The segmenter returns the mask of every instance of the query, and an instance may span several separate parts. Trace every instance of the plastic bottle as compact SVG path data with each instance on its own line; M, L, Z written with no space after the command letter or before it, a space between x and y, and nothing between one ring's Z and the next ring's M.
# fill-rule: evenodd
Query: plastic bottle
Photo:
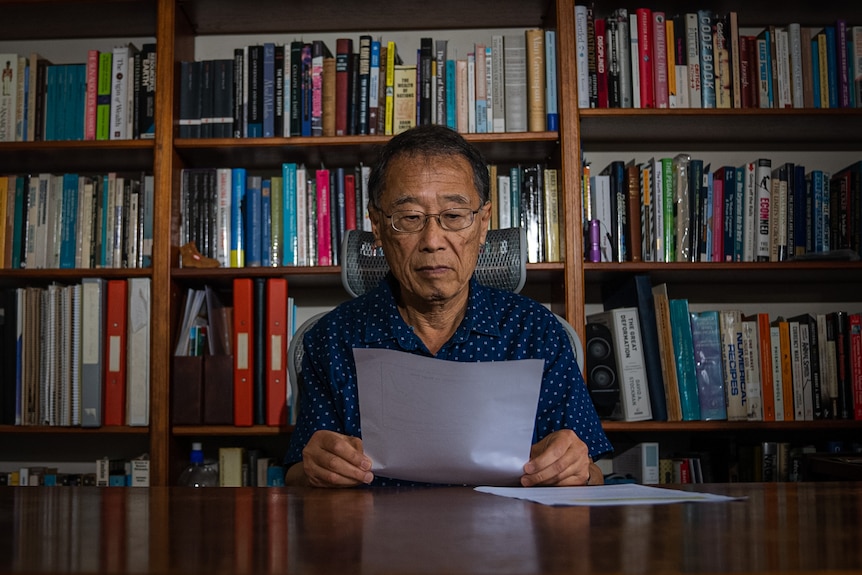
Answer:
M219 487L219 475L217 467L215 463L205 462L202 449L202 444L199 442L193 442L190 459L190 463L182 473L179 482L179 486L198 487Z

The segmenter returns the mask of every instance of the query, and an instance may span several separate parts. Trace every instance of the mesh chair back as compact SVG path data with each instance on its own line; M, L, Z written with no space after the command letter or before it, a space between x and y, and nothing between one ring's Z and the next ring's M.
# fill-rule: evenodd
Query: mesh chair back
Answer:
M517 293L523 288L526 277L526 263L527 259L525 231L521 228L507 228L487 231L486 242L479 255L474 275L480 284ZM381 248L375 247L373 233L359 230L347 230L341 247L342 277L343 286L353 298L364 294L376 287L390 269Z

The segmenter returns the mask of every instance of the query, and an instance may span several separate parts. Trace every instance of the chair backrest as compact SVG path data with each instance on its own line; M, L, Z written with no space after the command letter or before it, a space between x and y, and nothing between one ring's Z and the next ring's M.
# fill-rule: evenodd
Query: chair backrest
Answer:
M480 284L518 293L523 288L526 277L527 248L525 231L521 228L488 230L485 244L479 256L474 276ZM390 270L381 248L375 246L373 232L347 230L341 246L342 283L346 291L354 298L373 290ZM289 375L292 397L292 421L295 421L298 393L302 376L300 368L303 354L302 340L305 334L326 312L322 312L305 321L296 331L290 341L288 353ZM582 344L576 331L562 316L555 314L569 338L579 366L584 366L584 353Z
M526 277L527 248L525 231L521 228L488 230L485 244L480 252L474 276L481 284L517 293L523 288ZM342 283L346 290L354 297L367 293L377 286L390 269L381 248L375 246L374 233L360 230L348 230L345 234L341 247Z

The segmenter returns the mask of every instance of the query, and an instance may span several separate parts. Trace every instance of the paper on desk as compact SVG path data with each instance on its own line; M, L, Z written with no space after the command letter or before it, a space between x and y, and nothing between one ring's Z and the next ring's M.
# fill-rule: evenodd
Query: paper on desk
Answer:
M607 506L630 505L647 505L690 502L721 502L737 500L743 498L665 488L659 488L636 484L616 484L600 486L519 488L506 488L486 486L475 487L475 490L483 493L528 500L546 505L567 506Z
M374 474L392 478L432 483L510 485L517 484L530 453L544 361L537 359L497 362L454 362L383 349L353 349L356 365L364 452L372 459Z

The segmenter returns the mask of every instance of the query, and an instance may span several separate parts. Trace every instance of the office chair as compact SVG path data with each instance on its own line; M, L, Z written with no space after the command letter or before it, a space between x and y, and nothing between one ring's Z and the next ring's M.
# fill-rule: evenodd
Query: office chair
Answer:
M526 278L527 245L525 231L521 228L488 230L485 244L479 255L474 277L483 285L517 293L523 288ZM373 232L347 229L341 247L340 260L342 264L341 279L345 290L354 298L373 290L386 275L389 270L382 248L376 247ZM298 393L301 375L300 371L303 352L302 340L306 331L312 327L326 312L322 312L308 319L299 327L290 341L288 353L289 376L293 400L292 409L296 410ZM584 352L580 338L572 326L561 315L555 314L568 335L578 364L583 372Z

